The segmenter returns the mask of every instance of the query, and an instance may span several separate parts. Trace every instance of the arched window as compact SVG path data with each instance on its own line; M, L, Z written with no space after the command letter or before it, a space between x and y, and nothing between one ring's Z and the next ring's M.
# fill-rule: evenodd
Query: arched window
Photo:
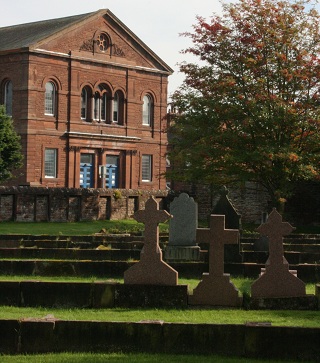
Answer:
M105 122L107 121L108 109L108 96L107 92L105 92L102 94L101 101L101 120Z
M114 96L113 103L113 122L118 122L119 120L119 96L117 91Z
M87 88L83 88L81 92L81 119L87 120L88 110L88 93L86 89Z
M122 91L119 91L115 92L113 100L113 122L120 124L118 125L123 125L124 123L124 95Z
M151 126L152 122L153 112L153 103L152 99L150 95L145 95L143 98L143 113L142 124L147 126Z
M54 86L53 82L47 82L45 86L45 114L48 115L53 116L55 115L56 89L55 84Z
M97 92L95 92L94 99L94 112L93 119L97 121L100 121L100 108L101 110L100 103L101 103L100 94Z
M12 116L12 95L13 97L12 83L11 81L7 81L4 86L4 102L6 113L7 115Z

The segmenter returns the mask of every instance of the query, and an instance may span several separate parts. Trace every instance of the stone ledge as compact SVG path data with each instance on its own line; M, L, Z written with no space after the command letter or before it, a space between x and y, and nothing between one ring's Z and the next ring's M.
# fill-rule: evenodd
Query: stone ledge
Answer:
M188 296L187 285L168 286L146 285L130 285L108 282L95 282L91 283L73 282L44 282L32 280L28 281L0 281L0 305L5 305L25 307L35 307L40 306L44 307L65 308L102 308L125 307L135 308L136 307L168 307L183 308L187 307Z
M276 327L267 325L243 324L206 324L172 323L153 321L131 322L68 321L56 319L52 316L41 319L26 318L18 321L14 320L0 320L0 333L2 337L0 341L0 354L28 354L54 352L143 352L181 354L215 354L242 358L304 360L312 360L317 361L320 355L320 328L286 327Z
M318 308L318 303L316 295L305 295L307 296L298 297L276 298L250 298L249 309L270 310L317 310Z

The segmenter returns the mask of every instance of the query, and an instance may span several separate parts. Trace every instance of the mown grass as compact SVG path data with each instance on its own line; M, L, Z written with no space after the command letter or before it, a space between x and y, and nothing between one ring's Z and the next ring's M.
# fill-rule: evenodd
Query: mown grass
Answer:
M2 306L0 310L0 319L5 320L21 320L29 318L42 319L49 315L59 320L74 321L90 321L113 322L138 322L148 320L172 323L209 324L245 324L249 322L262 323L268 322L275 326L300 327L320 328L320 311L260 310L249 310L225 308L190 308L182 309L134 308L127 309L123 308L101 309L71 309L49 308L40 307L36 308L24 308L18 307Z
M144 230L144 225L132 219L126 220L106 220L92 221L70 222L0 222L0 234L23 234L46 235L51 235L55 236L64 235L91 235L104 230L108 233L121 233L140 232ZM301 233L320 234L320 226L297 226L294 233ZM250 224L245 224L241 227L243 232L256 232L257 225ZM159 228L160 232L168 232L169 226L169 222L164 223L160 223ZM207 221L199 221L199 227L205 228L209 226Z
M0 310L0 319L13 319L18 320L31 317L36 318L42 318L48 315L54 315L55 318L63 320L83 320L137 322L143 320L159 320L167 322L180 323L203 323L226 324L244 324L247 322L271 322L272 325L283 326L320 327L320 311L257 311L253 310L205 308L198 309L194 308L182 309L123 309L119 308L113 309L70 309L48 308L24 308L18 307L2 306ZM96 280L95 278L55 277L27 276L0 276L0 280L5 281L21 281L25 280L48 281L58 281L91 282ZM243 293L249 291L252 280L238 277L231 277L232 281L239 290ZM179 284L187 284L191 292L197 285L200 280L194 279L187 279L179 278ZM307 284L307 293L314 293L315 288L313 284ZM124 282L119 278L117 279L107 279L103 281L111 281Z
M163 361L173 363L238 363L236 362L245 363L258 363L265 362L276 363L285 362L282 360L267 360L261 359L237 358L232 358L213 355L206 356L202 355L180 355L158 354L147 354L119 353L105 354L83 353L62 353L60 354L25 355L7 356L9 355L0 355L0 359L1 363L22 363L26 362L39 363L103 363L107 362L112 363L157 363ZM297 361L290 360L290 363L297 363Z
M92 221L70 222L0 222L0 234L20 234L43 235L51 235L55 236L64 235L68 236L77 235L91 235L97 233L99 233L102 229L108 233L121 233L140 232L144 230L144 224L136 222L135 220L103 220L101 221ZM159 227L160 232L168 232L168 223L161 223Z

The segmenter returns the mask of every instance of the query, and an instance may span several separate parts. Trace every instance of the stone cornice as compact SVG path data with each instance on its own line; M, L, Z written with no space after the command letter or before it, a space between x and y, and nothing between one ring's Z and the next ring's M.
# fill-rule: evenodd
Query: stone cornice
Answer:
M69 138L77 138L88 139L101 140L122 141L131 141L135 142L141 140L141 138L133 136L127 136L117 135L105 134L87 133L70 131L65 133Z

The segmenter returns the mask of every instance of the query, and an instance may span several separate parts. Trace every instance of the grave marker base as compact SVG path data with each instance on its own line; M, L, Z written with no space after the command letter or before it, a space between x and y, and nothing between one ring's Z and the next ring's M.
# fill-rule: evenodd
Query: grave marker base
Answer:
M287 265L283 265L281 266L276 266L276 268L266 267L265 271L261 275L251 286L251 294L252 298L273 298L296 297L301 297L306 295L305 283L294 275L294 270L289 270Z
M159 259L154 259L151 262L150 257L147 261L143 258L141 260L124 272L124 283L127 284L154 285L160 285L171 286L178 285L178 272L173 269L173 268L163 261Z
M224 274L221 276L210 275L207 273L203 273L202 279L198 285L193 291L193 295L189 295L189 305L200 305L221 306L240 307L242 304L242 298L238 294L238 290L233 284L230 280L230 274Z

